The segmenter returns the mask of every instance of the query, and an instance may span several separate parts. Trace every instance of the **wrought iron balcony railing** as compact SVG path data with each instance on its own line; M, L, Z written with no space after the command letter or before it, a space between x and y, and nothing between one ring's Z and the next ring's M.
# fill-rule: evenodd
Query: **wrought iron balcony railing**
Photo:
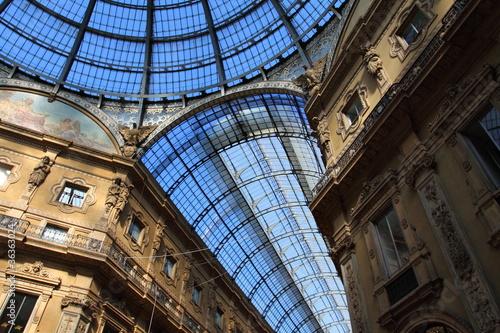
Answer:
M30 224L28 221L0 214L0 228L10 230L18 234L26 235L25 236L50 242L68 247L72 247L91 252L105 255L122 268L130 280L134 281L140 288L144 292L150 295L160 305L168 312L170 316L185 327L191 332L196 333L205 331L204 327L193 318L185 311L178 310L180 308L185 309L165 292L161 286L157 283L146 279L147 273L132 262L122 249L116 244L80 235L71 235L59 230L52 229Z

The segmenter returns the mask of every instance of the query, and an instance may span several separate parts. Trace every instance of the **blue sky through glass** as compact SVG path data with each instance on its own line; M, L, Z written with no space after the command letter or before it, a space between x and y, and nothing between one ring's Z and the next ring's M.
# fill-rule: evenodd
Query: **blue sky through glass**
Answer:
M208 0L205 7L202 0L184 1L155 0L150 8L145 1L113 1L95 0L95 6L90 6L94 1L18 0L9 3L0 15L0 58L22 69L51 81L58 81L73 89L113 96L121 96L129 98L192 95L200 91L218 89L223 84L233 85L260 73L259 68L267 69L279 62L280 56L286 56L297 50L298 40L304 42L314 35L316 24L329 20L333 15L329 8L341 6L344 1L331 2L318 0L298 1L234 1ZM140 89L144 73L151 76L145 89ZM149 44L151 52L151 59L146 59ZM84 20L87 10L90 14L88 22ZM78 42L78 35L83 35L83 43ZM69 66L69 74L62 70Z

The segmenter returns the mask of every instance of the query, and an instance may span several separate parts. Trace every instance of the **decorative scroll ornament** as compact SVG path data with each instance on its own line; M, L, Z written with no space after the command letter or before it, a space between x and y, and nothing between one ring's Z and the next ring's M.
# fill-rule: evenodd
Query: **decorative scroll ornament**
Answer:
M119 125L119 131L123 137L125 141L122 151L124 156L130 158L134 158L136 154L138 148L141 143L145 141L148 136L154 131L157 125L147 126L143 126L137 129L137 125L138 124L134 123L132 128L123 125Z
M310 96L314 95L315 92L319 90L320 84L321 75L325 67L326 61L326 57L313 63L313 67L309 69L306 65L302 65L305 71L306 72L295 79L292 79L292 82L296 85L302 88L307 90L309 95Z
M352 249L355 247L355 242L353 237L350 231L350 229L347 225L342 228L342 232L338 235L335 235L333 241L334 245L331 249L331 254L333 258L337 260L342 258L345 255Z

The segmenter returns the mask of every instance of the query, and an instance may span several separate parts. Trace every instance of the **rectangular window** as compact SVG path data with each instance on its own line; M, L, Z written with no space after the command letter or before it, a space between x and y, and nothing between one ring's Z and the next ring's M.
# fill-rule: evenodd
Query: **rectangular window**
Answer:
M119 331L113 328L108 325L105 325L105 326L102 333L118 333Z
M378 237L383 259L388 276L390 276L400 268L409 258L409 251L403 235L403 232L399 220L395 211L391 209L378 221L376 225L378 233Z
M396 35L397 35L400 42L404 48L408 47L417 37L421 31L425 28L429 20L429 18L420 10L417 8L409 15L409 19L408 23L404 24Z
M3 311L0 317L0 332L5 333L19 333L27 331L26 327L30 318L38 298L37 296L32 295L19 292L16 292L8 298L7 302L4 307ZM14 325L10 325L11 317L9 316L11 309L9 306L15 308L15 312L16 316L14 320Z
M464 132L469 144L486 174L496 188L500 188L500 111L490 104L485 109L487 113L482 113L481 118L470 125Z
M223 315L223 311L219 308L217 308L215 315L215 323L217 327L222 328L222 324L223 320L222 321Z
M4 184L11 173L12 167L4 164L0 163L0 186Z
M70 205L77 207L82 207L85 197L87 189L71 184L66 183L59 197L58 201Z
M201 292L201 287L200 287L196 285L193 287L192 294L192 300L195 304L199 305Z
M348 121L348 125L349 125L355 122L358 116L362 113L363 109L363 105L359 96L357 93L355 93L348 104L347 103L347 108L346 108L344 113Z
M173 259L169 256L167 256L164 263L163 271L165 272L168 277L173 278L174 272L175 260Z
M44 230L42 234L42 239L45 240L56 243L63 244L65 240L67 233L67 229L65 229L55 226L51 225L47 225Z
M139 243L142 231L144 228L143 224L134 216L131 221L130 224L128 231L128 234L134 242Z

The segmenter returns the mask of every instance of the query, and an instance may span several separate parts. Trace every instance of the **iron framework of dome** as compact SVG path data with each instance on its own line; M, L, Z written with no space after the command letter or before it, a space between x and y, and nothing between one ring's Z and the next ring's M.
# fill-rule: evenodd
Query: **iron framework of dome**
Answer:
M59 84L71 89L101 95L131 98L149 98L193 96L218 90L221 86L238 84L243 80L258 76L287 56L295 52L299 53L305 65L312 65L303 45L317 32L317 27L323 25L335 15L333 9L341 7L344 1L294 0L271 0L257 1L235 0L228 1L198 0L175 1L169 0L97 0L67 1L5 0L0 5L0 58L7 63L55 84Z
M141 160L239 285L277 332L349 332L349 318L341 284L307 206L309 193L322 172L303 111L304 99L284 94L256 94L204 108L174 126L163 124L163 134L156 133L154 141L149 142ZM67 0L4 0L0 5L0 60L4 65L53 85L56 92L63 87L79 94L138 102L136 121L142 125L145 100L160 102L199 97L258 78L265 79L267 74L292 56L299 56L301 64L311 66L312 61L306 50L307 43L313 39L321 26L333 20L345 1L292 0L232 1L197 0L178 1L160 0ZM186 193L196 196L209 191L215 195L186 204ZM266 266L263 274L254 263L259 257ZM277 294L274 288L282 288Z

